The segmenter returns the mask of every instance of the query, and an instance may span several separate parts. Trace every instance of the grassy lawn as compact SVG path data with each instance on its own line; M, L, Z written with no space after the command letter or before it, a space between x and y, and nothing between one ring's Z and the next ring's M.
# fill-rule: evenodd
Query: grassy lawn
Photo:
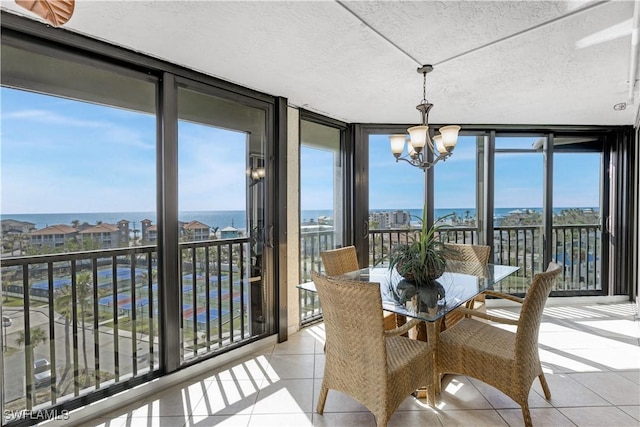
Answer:
M23 307L24 305L23 299L9 296L3 296L2 305L5 307ZM31 300L29 305L32 307L40 307L48 305L44 302Z

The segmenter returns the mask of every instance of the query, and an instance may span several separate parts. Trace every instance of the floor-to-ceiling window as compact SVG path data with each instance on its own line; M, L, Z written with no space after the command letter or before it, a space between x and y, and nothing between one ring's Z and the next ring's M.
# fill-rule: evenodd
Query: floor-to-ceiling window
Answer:
M323 272L323 268L320 253L326 250L342 247L351 242L346 235L347 219L345 206L347 189L345 184L347 171L345 151L345 126L324 120L320 117L304 111L300 123L300 149L299 154L300 176L300 212L299 277L302 282L311 280L311 271ZM319 314L317 295L302 291L300 295L300 317L303 322L316 318Z
M154 277L157 241L151 235L156 224L156 82L153 77L104 64L88 63L71 56L57 58L52 50L42 54L9 45L2 45L2 76L1 215L2 221L3 421L12 418L21 411L53 405L159 369L158 349L162 339L158 334L158 294Z
M521 267L516 275L501 283L505 292L525 293L535 273L545 270L549 262L554 261L564 265L564 276L554 287L554 295L600 295L606 292L607 236L605 201L609 190L604 167L605 150L601 133L596 129L591 133L586 130L577 135L546 133L526 133L524 128L514 132L497 133L485 127L475 131L469 130L461 134L452 156L427 171L427 181L421 170L401 161L396 163L389 150L388 137L384 127L363 126L357 143L366 144L369 162L366 185L368 206L373 212L380 201L392 201L408 193L414 206L408 213L420 215L423 201L433 200L433 219L444 218L447 240L462 243L491 244L493 253L492 262ZM376 215L366 212L370 227L366 230L371 263L384 262L386 250L405 237L408 224L389 224L404 216L395 213L400 206L389 206L386 213ZM361 211L356 222L366 214ZM423 191L425 180L427 185L426 195Z
M31 412L55 408L58 414L150 380L202 359L248 343L275 332L274 253L279 246L273 211L278 199L273 182L278 168L276 159L274 98L212 79L171 65L140 56L131 64L132 57L98 43L101 55L85 54L43 41L33 44L20 34L3 34L2 59L2 142L1 148L2 290L0 309L2 315L1 400L2 423L37 423ZM94 44L85 41L78 49L90 49Z
M182 359L186 360L215 351L227 345L261 335L265 332L263 286L263 252L265 240L265 184L266 114L264 110L243 105L222 97L196 91L186 83L178 91L178 232L180 243L181 271L179 292L181 317Z
M344 206L345 176L344 157L342 153L341 129L303 119L300 123L300 276L303 281L310 280L310 271L322 271L320 251L337 248L344 245Z
M556 290L567 291L602 291L602 255L603 243L602 194L604 174L601 143L595 138L573 137L555 137L554 142L553 181L553 200L552 259L564 266L564 274L556 281Z
M493 248L494 254L493 261L497 263L521 266L516 276L503 284L504 290L511 292L522 292L527 286L534 274L545 269L543 265L543 239L544 175L543 138L539 136L502 136L498 135L495 140L494 175L493 186L494 204L493 215L494 229Z
M434 166L434 183L433 187L434 199L434 218L440 225L445 226L442 230L447 241L466 244L479 244L482 236L479 235L479 216L478 197L481 167L479 163L478 144L483 144L483 138L471 135L460 135L452 156Z
M397 243L403 239L412 224L418 224L423 215L425 187L425 172L421 169L410 165L402 161L397 162L390 149L389 134L373 134L368 136L368 159L369 163L368 176L368 235L369 265L373 265L387 261L387 256L391 248Z
M603 151L602 144L597 136L587 134L579 137L557 136L551 134L539 136L497 136L495 140L493 195L494 232L493 236L494 262L520 266L519 273L503 284L504 290L517 293L525 292L535 273L545 270L548 262L554 261L564 266L563 276L555 282L554 291L566 294L586 294L602 292L603 286L602 268L603 250L603 229L602 210L603 190L606 185L603 170Z

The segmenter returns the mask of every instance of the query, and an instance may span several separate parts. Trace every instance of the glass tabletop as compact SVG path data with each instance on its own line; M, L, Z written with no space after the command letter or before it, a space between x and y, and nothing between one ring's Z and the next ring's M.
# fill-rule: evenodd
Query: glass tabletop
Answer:
M476 296L485 290L492 289L493 285L517 271L519 267L491 264L486 265L474 263L449 261L447 265L447 271L432 284L419 286L402 278L395 269L391 270L387 266L360 269L337 277L353 280L379 283L382 299L383 309L398 314L427 321L435 321ZM310 282L299 286L299 288L311 291L316 291L314 284Z

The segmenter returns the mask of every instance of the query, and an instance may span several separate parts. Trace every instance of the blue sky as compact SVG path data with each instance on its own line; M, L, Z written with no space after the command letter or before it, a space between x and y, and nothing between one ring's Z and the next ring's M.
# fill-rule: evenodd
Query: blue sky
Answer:
M155 118L151 115L2 88L1 147L1 210L3 214L18 213L114 212L156 211ZM244 210L246 205L246 134L207 126L181 122L179 126L179 202L181 211L216 210ZM423 172L402 162L396 163L390 152L387 136L376 135L370 140L370 209L422 208ZM525 155L501 154L496 163L496 207L540 207L542 199L542 154L534 153ZM452 158L435 166L435 208L473 208L475 204L475 138L462 136ZM558 207L599 206L599 157L595 155L559 155L555 157L554 205ZM302 149L301 154L301 206L303 210L330 209L333 203L333 152ZM519 140L526 147L532 142Z
M390 151L388 136L375 134L370 141L370 204L372 208L391 209L398 206L417 209L422 207L422 183L424 179L422 171L401 161L396 163ZM543 160L542 153L515 154L511 153L497 153L495 167L495 208L531 208L542 207L543 181ZM452 156L434 166L434 196L435 208L444 209L474 208L476 204L476 149L474 136L461 136ZM596 154L569 154L557 153L554 157L554 207L599 207L600 156ZM529 148L537 138L501 138L500 143L519 148Z
M155 116L21 91L2 88L1 193L2 213L127 212L152 212L156 210L156 133ZM246 134L182 122L179 126L179 170L180 210L244 210L246 203L245 180Z

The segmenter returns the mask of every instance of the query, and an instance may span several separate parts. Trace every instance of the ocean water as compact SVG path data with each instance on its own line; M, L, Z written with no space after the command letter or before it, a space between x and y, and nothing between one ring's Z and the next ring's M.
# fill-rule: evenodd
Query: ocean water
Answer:
M60 224L71 225L73 221L77 220L81 223L95 224L99 221L105 223L114 224L122 220L128 220L131 229L141 229L141 220L150 219L154 225L158 223L155 213L149 212L106 212L102 213L62 213L40 214L0 214L0 219L11 219L34 223L37 230L53 225ZM246 229L246 211L186 211L179 214L179 220L185 222L197 220L213 228L217 227L221 229L228 226L232 226L239 229ZM435 209L435 217L437 218L454 213L460 218L475 218L476 210L472 208L457 208L455 209ZM303 210L301 217L304 221L312 219L316 220L321 216L332 216L332 210ZM524 208L500 208L495 210L494 218L501 218L516 210L522 211L526 209L542 212L542 208ZM406 211L416 218L422 217L422 209L398 209ZM391 211L391 209L372 209L371 212L378 211ZM563 208L556 208L553 213L559 213Z

